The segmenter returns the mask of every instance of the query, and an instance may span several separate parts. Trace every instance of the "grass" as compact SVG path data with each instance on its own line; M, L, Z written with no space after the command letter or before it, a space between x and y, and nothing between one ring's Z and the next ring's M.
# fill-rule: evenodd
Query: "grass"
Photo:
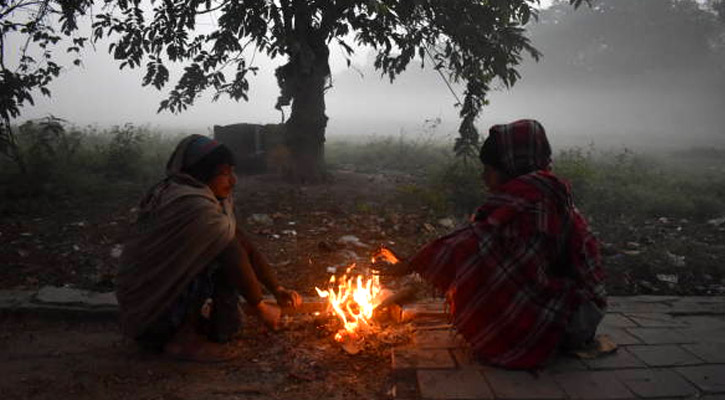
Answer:
M27 171L24 175L9 159L0 158L0 196L3 200L0 213L6 214L79 196L98 200L124 193L137 193L162 176L166 159L181 136L166 135L129 124L105 130L73 127L54 118L24 124L16 130ZM721 216L725 207L725 149L689 149L667 154L651 155L624 150L618 152L598 151L593 148L572 148L558 152L554 158L555 173L571 182L577 205L593 220L611 221L617 219L660 217L684 218L700 221ZM425 209L433 216L464 216L473 211L485 198L478 161L465 163L453 156L451 144L436 139L431 130L414 139L403 135L330 140L326 147L326 159L329 167L335 169L344 168L362 172L397 173L410 175L415 183L400 186L397 198L401 205Z
M145 127L138 127L131 124L100 130L93 127L79 128L54 118L49 118L26 123L16 128L17 139L25 170L16 162L0 157L0 196L3 200L0 206L0 215L32 213L74 199L79 199L97 202L129 196L138 197L138 192L162 176L167 158L179 138L154 132Z

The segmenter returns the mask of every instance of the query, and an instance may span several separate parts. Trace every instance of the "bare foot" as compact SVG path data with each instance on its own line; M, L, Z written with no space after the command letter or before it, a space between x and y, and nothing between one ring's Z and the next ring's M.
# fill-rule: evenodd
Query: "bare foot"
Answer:
M279 329L281 317L281 308L275 305L263 301L255 306L251 306L246 303L244 308L247 313L254 315L261 319L264 324L269 328L275 331Z

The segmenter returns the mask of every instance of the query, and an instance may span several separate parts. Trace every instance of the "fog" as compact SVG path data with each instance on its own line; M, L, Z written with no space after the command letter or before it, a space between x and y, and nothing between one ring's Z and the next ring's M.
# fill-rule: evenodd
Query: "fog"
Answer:
M663 148L705 146L725 146L725 34L725 22L716 22L706 33L700 17L709 15L703 10L685 13L664 10L649 0L605 0L604 6L574 10L561 4L542 11L541 20L529 28L533 45L543 52L543 58L537 63L527 57L521 67L522 79L511 89L497 87L477 124L482 133L492 124L508 122L520 118L536 118L542 122L557 145L650 147ZM95 125L101 127L129 122L171 132L210 132L212 126L242 122L259 123L278 123L283 116L274 107L278 92L273 70L285 60L270 60L259 54L254 56L254 63L261 71L251 81L248 103L223 99L211 103L211 93L206 93L195 105L179 115L155 113L166 92L141 86L142 70L118 70L118 63L106 52L107 44L100 43L96 52L86 51L81 67L69 68L51 85L52 99L36 96L36 106L23 108L22 120L52 115L63 118L77 125ZM365 49L359 49L348 69L340 48L333 47L331 52L332 86L326 95L329 139L358 135L405 135L411 137L424 133L445 141L455 136L458 123L458 111L454 106L456 99L437 72L429 69L421 70L417 60L392 84L372 68L372 55ZM459 98L463 91L460 85L453 85ZM425 121L440 120L434 128Z

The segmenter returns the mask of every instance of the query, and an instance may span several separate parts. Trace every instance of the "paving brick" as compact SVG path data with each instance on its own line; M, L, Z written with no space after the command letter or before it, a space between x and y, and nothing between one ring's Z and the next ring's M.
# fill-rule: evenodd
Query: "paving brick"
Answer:
M697 386L701 390L710 393L725 393L725 365L703 365L705 366L681 367L675 370L682 375L688 380Z
M611 369L634 368L646 367L645 363L634 356L624 348L620 348L615 353L604 355L594 359L582 360L590 369L598 370L599 369Z
M476 368L480 365L473 357L471 353L470 348L456 348L450 350L453 357L459 368Z
M632 346L627 349L638 358L643 361L648 365L654 367L661 367L700 364L704 362L691 353L679 346L675 345L655 345L651 346Z
M422 303L417 303L405 306L402 311L402 320L405 322L420 319L442 319L444 322L446 315L443 302L424 302Z
M691 329L710 330L714 329L725 328L725 315L686 315L682 316L675 316L679 320L685 321Z
M623 314L619 313L607 313L603 319L601 323L602 326L614 327L618 328L635 327L638 325L633 321L628 318Z
M599 400L610 399L630 399L635 397L625 385L619 381L613 371L583 371L581 372L569 372L553 375L555 380L571 399L595 399Z
M702 343L725 343L725 327L716 326L712 328L702 327L694 327L683 329L676 329L679 333L688 338L693 342Z
M619 370L615 372L618 378L633 392L639 396L647 398L658 397L682 397L698 394L697 388L688 382L672 370L668 369L637 369L635 370Z
M681 297L672 302L671 313L704 313L725 314L725 297L719 296L714 296L712 297Z
M454 370L421 370L417 371L418 382L422 399L494 399L493 394L484 377L480 371L475 369L456 369Z
M554 358L549 364L544 367L545 371L552 373L566 372L577 371L584 371L588 369L586 365L580 359L573 357L561 355Z
M416 347L421 349L430 348L456 348L465 346L465 342L463 338L457 335L455 331L449 330L417 330L413 336L413 342Z
M483 372L497 399L560 399L565 398L565 394L562 389L558 386L550 374L546 373L540 373L536 374L524 371L515 371L492 368L484 368Z
M679 331L672 328L627 328L626 331L638 338L647 344L660 344L683 343L692 343L696 341L694 338L686 336Z
M667 327L686 327L689 325L685 321L675 318L670 315L662 313L624 313L624 315L633 321L638 325L642 327L658 328Z
M456 365L450 353L447 349L427 349L405 348L395 348L392 354L392 364L394 369L423 368L455 368Z
M393 384L390 391L393 398L400 399L412 399L419 398L419 395L416 370L412 369L403 369L401 370L394 370L392 375L393 379Z
M666 303L666 299L662 300L658 298L650 301L637 300L643 298L639 296L634 297L610 297L608 300L608 312L657 312L666 313L671 311L672 307Z
M597 331L597 334L604 334L609 335L614 342L619 345L624 345L639 344L643 343L641 340L627 332L624 328L620 328L605 326L600 325Z
M682 345L685 349L694 354L708 363L725 363L725 343L697 343L699 344Z

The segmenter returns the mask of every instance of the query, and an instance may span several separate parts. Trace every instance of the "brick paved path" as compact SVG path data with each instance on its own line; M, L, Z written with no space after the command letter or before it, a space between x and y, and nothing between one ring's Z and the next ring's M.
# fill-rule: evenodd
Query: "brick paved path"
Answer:
M616 353L592 360L561 357L541 370L534 372L504 370L481 365L472 361L465 343L445 321L442 303L421 303L403 310L403 319L411 321L416 328L413 343L394 350L392 360L396 383L393 393L397 399L627 399L651 398L664 399L687 398L708 400L725 399L725 297L683 297L639 296L610 298L610 309L598 332L610 335L619 346Z

